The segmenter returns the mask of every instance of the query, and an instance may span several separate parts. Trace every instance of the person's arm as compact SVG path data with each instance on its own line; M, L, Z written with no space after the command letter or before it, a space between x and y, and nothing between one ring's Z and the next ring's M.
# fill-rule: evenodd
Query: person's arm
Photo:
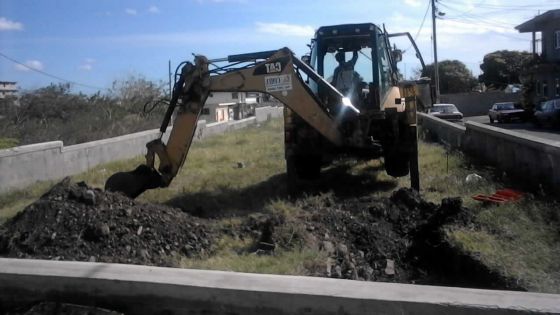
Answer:
M354 66L357 61L358 57L358 53L357 51L353 51L353 56L351 60L350 61L350 62L352 66L353 68Z

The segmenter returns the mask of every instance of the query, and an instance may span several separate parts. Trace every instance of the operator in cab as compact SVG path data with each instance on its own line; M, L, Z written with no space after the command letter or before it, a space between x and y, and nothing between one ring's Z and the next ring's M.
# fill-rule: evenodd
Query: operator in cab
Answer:
M353 84L354 71L354 67L358 59L358 55L357 51L353 51L353 56L351 60L347 62L345 60L345 51L340 51L336 53L335 58L339 65L335 68L333 76L333 84L338 90L344 94L350 90Z
M354 105L358 100L359 88L359 82L355 82L359 79L359 75L354 71L354 67L357 61L358 57L358 52L354 49L352 58L348 61L345 60L345 51L338 51L335 56L336 61L338 62L338 66L334 70L332 83L334 87L344 95L350 98Z

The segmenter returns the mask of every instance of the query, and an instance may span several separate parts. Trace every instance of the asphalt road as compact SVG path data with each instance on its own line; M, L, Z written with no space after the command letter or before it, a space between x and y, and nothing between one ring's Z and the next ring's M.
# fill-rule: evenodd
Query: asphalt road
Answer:
M485 116L480 116L466 117L462 120L467 121L472 121L484 124L502 128L512 130L523 133L533 136L542 138L550 140L560 141L560 130L548 127L544 128L538 128L531 123L514 122L508 123L496 123L490 124L489 118L486 114Z

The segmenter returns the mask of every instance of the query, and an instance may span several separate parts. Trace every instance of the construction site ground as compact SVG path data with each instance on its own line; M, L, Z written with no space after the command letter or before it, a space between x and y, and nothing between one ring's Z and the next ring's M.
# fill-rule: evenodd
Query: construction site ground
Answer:
M213 137L195 144L182 171L169 188L148 191L136 200L101 190L104 180L113 172L133 169L141 160L122 161L96 168L87 173L56 183L42 183L25 190L0 196L0 256L11 257L110 262L265 273L305 275L372 281L449 285L560 293L560 232L556 201L547 198L544 192L530 191L519 185L514 187L507 174L498 174L493 169L474 165L459 153L448 153L440 145L422 142L420 148L421 194L408 189L408 178L393 179L384 173L381 161L360 162L342 159L324 170L320 181L307 185L306 192L295 198L289 198L285 184L282 121L276 120L267 124ZM496 206L483 205L469 198L474 194L489 193L504 187L525 189L524 198L518 202ZM466 183L465 177L475 172L482 178Z

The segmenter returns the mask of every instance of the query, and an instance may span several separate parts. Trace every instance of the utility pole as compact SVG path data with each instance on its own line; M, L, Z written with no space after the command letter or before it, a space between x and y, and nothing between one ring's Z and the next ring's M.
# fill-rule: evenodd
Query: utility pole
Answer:
M172 80L171 66L171 62L169 59L168 64L168 76L169 94L169 99L173 98L172 97L172 83L171 78Z
M436 0L431 0L432 12L432 18L433 34L432 36L433 40L434 62L434 71L435 89L435 93L436 103L439 103L440 99L440 92L439 73L438 64L437 51L437 47L436 24L436 13L437 9L435 5Z

